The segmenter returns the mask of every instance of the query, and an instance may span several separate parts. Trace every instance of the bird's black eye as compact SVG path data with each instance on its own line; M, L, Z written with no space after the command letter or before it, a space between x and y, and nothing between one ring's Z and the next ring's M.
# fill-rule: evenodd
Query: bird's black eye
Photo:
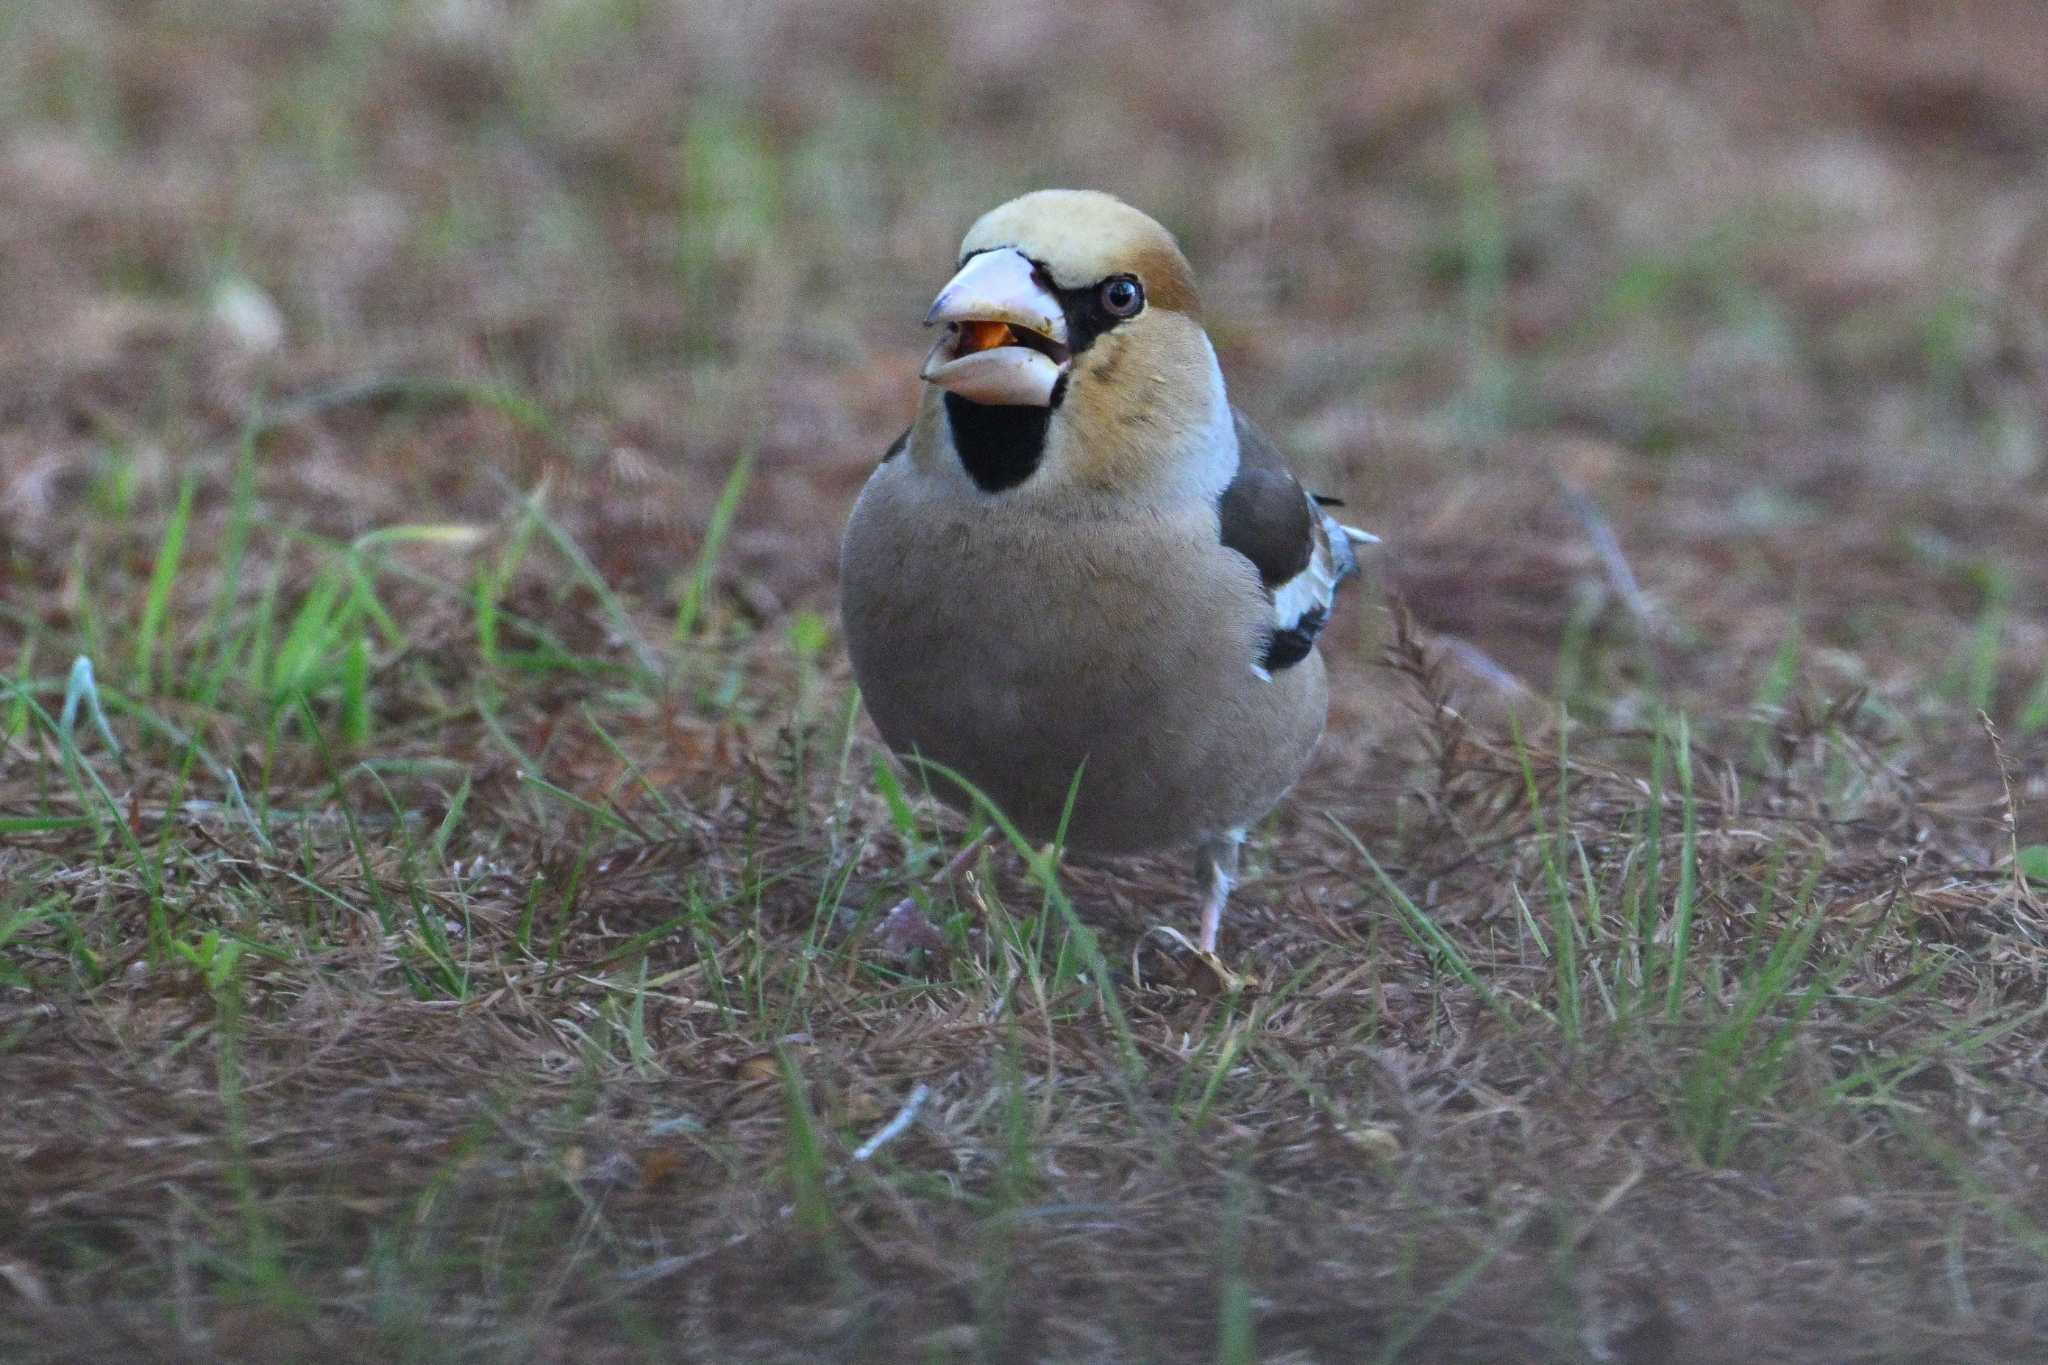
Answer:
M1105 311L1117 318L1131 318L1141 311L1144 305L1144 295L1142 285L1133 277L1126 275L1111 277L1100 288L1100 300Z

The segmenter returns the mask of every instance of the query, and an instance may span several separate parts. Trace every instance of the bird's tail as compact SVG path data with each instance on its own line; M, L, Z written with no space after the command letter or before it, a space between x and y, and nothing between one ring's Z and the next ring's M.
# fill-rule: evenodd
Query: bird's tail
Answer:
M1358 544L1376 544L1381 539L1372 533L1341 523L1327 513L1319 512L1336 572L1332 586L1360 572L1354 547Z

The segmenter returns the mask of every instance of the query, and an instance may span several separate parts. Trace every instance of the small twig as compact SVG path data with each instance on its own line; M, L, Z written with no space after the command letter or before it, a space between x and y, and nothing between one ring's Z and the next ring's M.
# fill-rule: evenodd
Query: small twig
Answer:
M1640 1159L1632 1155L1630 1159L1631 1169L1625 1177L1603 1195L1579 1226L1573 1238L1573 1247L1582 1247L1592 1234L1596 1223L1615 1208L1641 1181L1646 1171Z
M51 1307L51 1297L45 1283L27 1263L15 1260L0 1260L0 1281L5 1283L32 1309L41 1310Z
M718 1243L692 1252L671 1256L620 1272L617 1277L621 1281L632 1285L671 1277L722 1251L735 1247L751 1237L757 1229L747 1228L733 1234Z
M1504 666L1498 663L1476 645L1458 636L1440 633L1436 637L1437 642L1470 672L1497 689L1511 696L1522 697L1534 696L1532 690Z
M854 1151L850 1160L854 1163L861 1163L870 1159L887 1144L894 1140L914 1122L917 1114L931 1093L929 1085L919 1081L894 1117Z
M2014 892L2017 903L2039 913L2043 907L2031 890L2019 856L2017 806L2010 770L2000 735L1988 713L1980 709L1978 714L1982 727L1988 738L2003 791L2002 822L2007 836Z
M895 1115L856 1149L847 1162L832 1173L827 1182L831 1186L842 1182L853 1166L867 1161L911 1126L932 1092L929 1084L918 1082ZM624 1284L637 1285L672 1277L723 1251L736 1247L764 1228L755 1227L740 1230L710 1246L672 1256L619 1272L616 1278ZM776 1222L788 1222L794 1215L794 1205L785 1205L777 1211Z
M1654 610L1626 558L1614 531L1591 498L1570 484L1562 484L1562 497L1580 522L1602 564L1610 586L1647 632L1653 621Z
M59 720L60 735L64 743L75 750L74 733L80 700L84 700L93 725L114 757L125 764L126 758L107 721L95 680L92 662L88 656L80 655L75 658L68 677Z

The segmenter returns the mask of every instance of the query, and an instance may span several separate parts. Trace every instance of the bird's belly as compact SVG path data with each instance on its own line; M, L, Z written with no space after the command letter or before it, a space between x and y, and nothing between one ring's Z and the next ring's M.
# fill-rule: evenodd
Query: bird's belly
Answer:
M892 749L942 765L984 792L1032 839L1050 838L1066 818L1067 841L1076 848L1117 853L1172 845L1248 823L1268 810L1308 763L1326 708L1322 663L1316 655L1266 681L1253 668L1266 608L1253 572L1221 547L1150 527L1081 542L1069 553L1018 543L1020 533L1000 526L940 527L883 555L863 554L857 515L846 554L848 643L868 709ZM926 779L933 793L963 808L972 802L954 781L933 770Z

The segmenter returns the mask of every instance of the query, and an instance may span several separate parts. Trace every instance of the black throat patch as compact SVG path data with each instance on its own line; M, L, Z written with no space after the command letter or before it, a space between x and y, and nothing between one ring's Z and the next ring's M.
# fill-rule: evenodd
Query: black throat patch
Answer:
M1065 396L1071 374L1063 374L1054 386L1048 407L1024 405L984 405L947 393L944 402L955 445L967 472L984 492L997 493L1016 486L1028 479L1042 461L1050 418ZM1059 300L1064 314L1070 356L1079 357L1102 335L1124 321L1108 313L1100 299L1101 283L1065 289L1058 287L1044 263L1033 260L1039 282Z
M983 492L996 493L1017 486L1029 478L1042 460L1053 406L979 404L950 393L943 400L954 444L966 471Z

